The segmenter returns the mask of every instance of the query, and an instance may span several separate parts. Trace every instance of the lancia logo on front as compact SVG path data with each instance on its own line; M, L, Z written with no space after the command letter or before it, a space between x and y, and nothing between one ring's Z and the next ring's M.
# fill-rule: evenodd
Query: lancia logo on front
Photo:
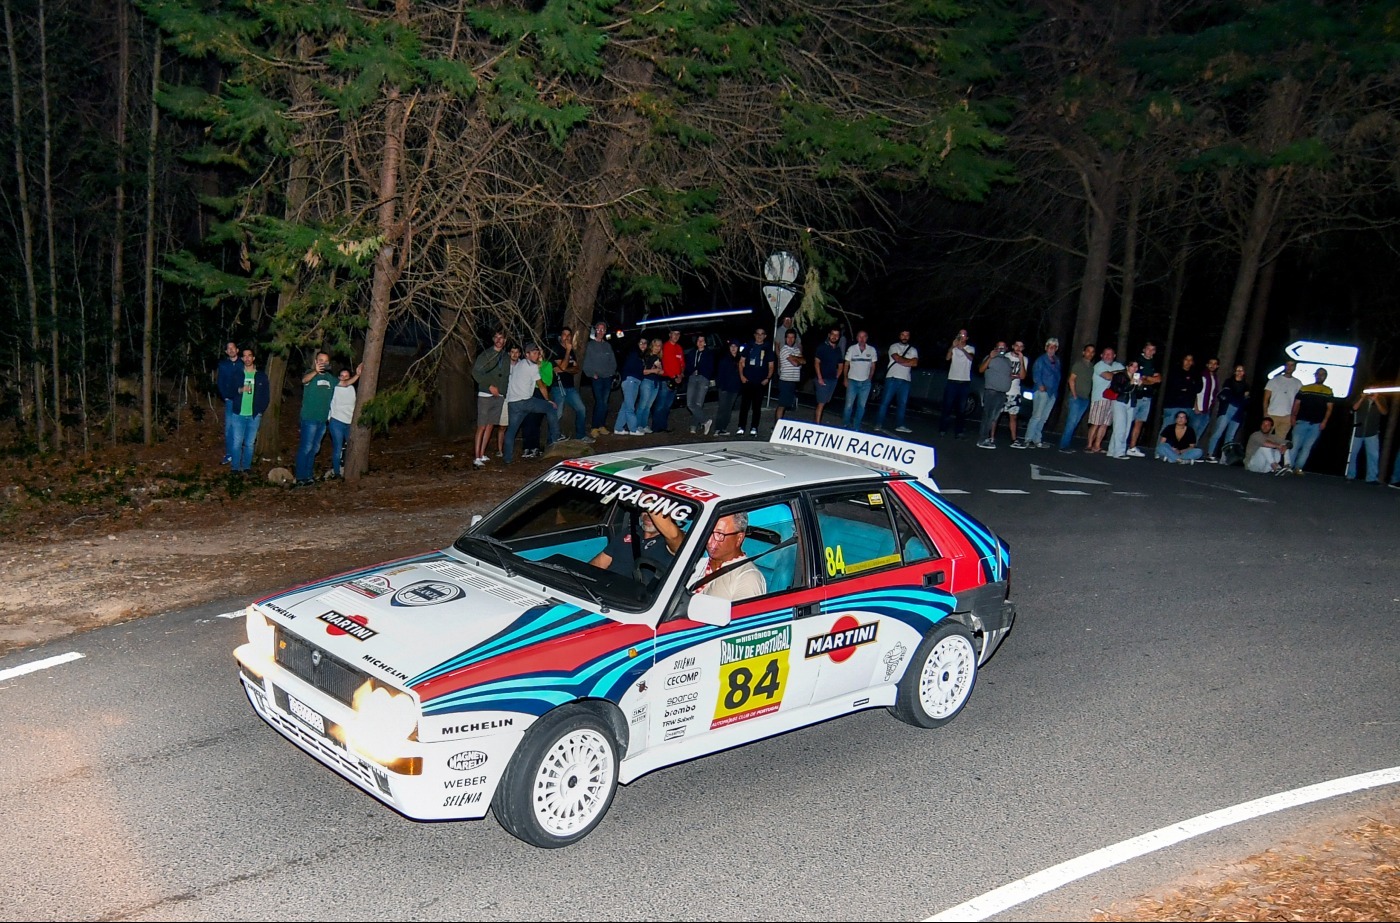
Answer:
M320 650L313 650L311 654L311 662L314 667L319 667L324 656Z

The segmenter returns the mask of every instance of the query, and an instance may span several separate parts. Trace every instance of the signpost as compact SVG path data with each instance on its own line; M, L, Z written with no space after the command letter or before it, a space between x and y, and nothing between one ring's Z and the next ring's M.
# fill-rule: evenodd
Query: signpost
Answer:
M782 344L778 337L779 319L786 309L796 291L795 284L800 268L800 263L793 255L785 251L778 251L770 255L764 266L764 283L762 287L763 295L773 314L774 320L773 348L776 354ZM771 402L771 392L774 385L770 377L765 403L765 409ZM775 365L775 377L780 366Z

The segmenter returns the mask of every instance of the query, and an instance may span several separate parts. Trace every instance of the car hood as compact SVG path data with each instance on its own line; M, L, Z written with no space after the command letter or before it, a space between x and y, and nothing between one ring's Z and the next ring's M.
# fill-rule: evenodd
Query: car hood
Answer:
M442 552L334 577L260 600L257 604L282 626L319 648L371 675L387 678L399 685L412 685L417 677L505 633L531 613L559 609L557 603L469 567ZM568 606L576 619L591 621L601 617Z

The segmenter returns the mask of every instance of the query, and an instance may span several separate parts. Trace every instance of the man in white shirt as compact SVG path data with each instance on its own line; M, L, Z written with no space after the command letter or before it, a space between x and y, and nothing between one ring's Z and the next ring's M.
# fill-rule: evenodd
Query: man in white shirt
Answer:
M864 329L857 332L856 343L846 350L843 380L846 386L846 396L842 422L843 428L860 428L871 388L871 382L878 352L868 341L868 335Z
M509 465L513 460L515 434L530 413L543 413L548 424L550 446L560 440L559 412L557 406L549 397L549 391L540 378L540 362L543 352L537 343L527 343L521 359L511 368L506 397L509 418L504 440L503 455L504 461Z
M737 601L764 595L767 591L765 578L756 565L746 560L741 546L747 533L748 516L741 512L721 517L706 542L707 556L698 562L690 581L692 587L701 581L705 581L696 592ZM710 575L738 561L745 561L709 580Z
M955 438L962 438L964 431L964 409L970 389L972 366L975 359L975 349L968 341L967 331L963 328L953 340L945 358L950 364L943 395L939 426L939 435L946 435L949 426L950 412L953 416Z
M775 413L775 420L782 420L786 411L795 409L797 405L797 390L800 382L801 368L805 361L796 330L789 326L783 333L783 343L778 350L778 376L779 382L777 407Z
M883 431L886 414L892 401L896 405L895 428L897 433L912 433L911 429L905 425L906 408L912 380L912 370L918 366L919 356L918 350L910 344L910 330L901 330L897 341L889 346L883 391L875 425L876 432Z
M1291 359L1286 359L1282 373L1269 380L1265 388L1265 414L1273 420L1273 432L1276 438L1286 439L1292 427L1294 401L1303 383L1293 376L1297 363Z

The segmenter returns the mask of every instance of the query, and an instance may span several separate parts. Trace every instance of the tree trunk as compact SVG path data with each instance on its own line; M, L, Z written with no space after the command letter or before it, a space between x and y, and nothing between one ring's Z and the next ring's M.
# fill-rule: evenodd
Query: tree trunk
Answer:
M49 299L50 330L51 392L55 448L61 448L64 440L61 400L61 376L59 332L58 281L56 266L55 218L52 188L52 138L47 49L46 5L44 0L39 0L37 8L39 34L41 107L42 111L43 177Z
M1056 248L1052 253L1054 298L1047 326L1050 336L1064 338L1067 342L1062 345L1061 354L1074 358L1084 344L1073 340L1069 317L1075 282L1072 257L1065 248ZM1071 201L1066 203L1061 216L1061 240L1071 240L1076 212ZM1069 402L1064 401L1060 404L1067 407Z
M371 288L371 302L362 360L364 368L357 385L357 406L343 470L347 483L353 487L368 470L370 431L359 423L361 408L375 397L388 322L390 296L401 271L396 259L396 248L399 237L397 200L398 192L398 175L404 147L406 109L399 89L391 86L387 91L384 149L379 174L377 227L386 239L375 256ZM396 0L397 16L405 17L407 0Z
M156 260L155 251L156 161L159 118L159 108L156 100L161 69L162 42L157 36L153 57L150 105L151 109L147 155L146 224L144 266L144 319L142 365L142 409L143 443L148 446L154 444L154 360L155 296L154 268Z
M117 70L117 105L115 114L115 157L114 170L116 182L113 206L113 233L111 263L112 282L111 286L108 367L108 382L109 442L114 444L118 437L117 386L121 354L120 335L124 297L124 263L127 112L129 105L130 45L128 18L128 3L124 0L117 0L118 51Z
M1172 276L1169 294L1169 311L1166 338L1158 358L1158 370L1166 379L1165 371L1174 367L1172 357L1175 344L1175 333L1187 280L1187 267L1189 259L1191 235L1191 225L1185 224L1182 228L1180 244L1172 265ZM1153 409L1153 418L1147 422L1150 432L1158 432L1161 428L1153 421L1159 418L1163 409L1161 401L1156 401ZM1160 394L1164 383L1153 393Z
M1136 254L1141 197L1141 182L1135 182L1131 188L1125 233L1123 273L1120 314L1116 348L1119 355L1126 355L1131 329L1131 321L1135 296Z
M1223 367L1233 368L1266 243L1275 234L1275 222L1291 176L1290 168L1266 167L1260 173L1254 191L1254 198L1240 247L1240 261L1217 355ZM1301 89L1295 79L1285 78L1275 83L1265 107L1260 148L1267 153L1273 153L1291 141L1299 119Z
M1250 315L1248 332L1245 342L1244 363L1246 370L1252 373L1256 371L1265 327L1270 305L1271 293L1277 267L1277 259L1270 259L1261 267L1255 287ZM1226 367L1222 361L1222 369ZM1229 368L1233 371L1233 363ZM1270 236L1276 238L1277 234Z
M1121 184L1122 153L1111 153L1096 176L1090 178L1090 196L1088 204L1090 211L1090 224L1074 339L1075 343L1097 342L1101 319L1104 291L1106 287L1118 196Z
M29 196L21 127L24 123L21 105L20 76L10 4L5 0L3 10L10 74L12 112L14 123L13 140L16 174L18 203L21 219L22 240L21 244L30 327L30 347L32 400L36 445L40 452L47 451L44 415L44 391L37 300L37 285L34 272L34 232L32 212Z
M435 406L435 428L439 437L454 438L472 434L475 421L475 387L471 372L471 357L476 347L471 311L445 305L439 308L438 317L443 339L443 357L437 371L437 398ZM449 272L462 281L463 292L472 290L471 280L476 277L476 263L478 256L476 235L472 234L447 241L444 248Z

